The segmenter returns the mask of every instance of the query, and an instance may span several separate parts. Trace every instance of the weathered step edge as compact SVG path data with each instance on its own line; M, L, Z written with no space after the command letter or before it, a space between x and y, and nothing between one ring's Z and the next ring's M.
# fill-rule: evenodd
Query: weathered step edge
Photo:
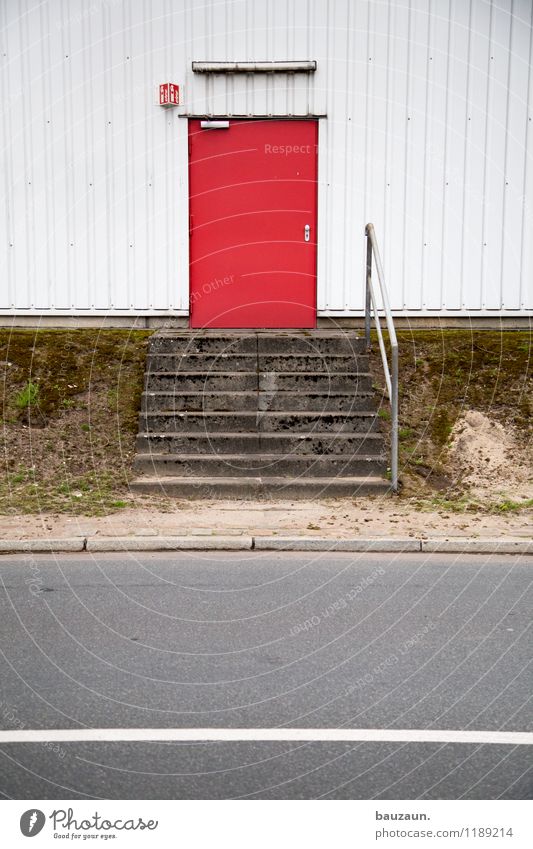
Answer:
M332 376L336 374L369 374L368 356L360 356L356 358L331 356L327 358L311 357L299 355L284 358L280 355L256 358L252 355L240 355L221 357L215 357L208 355L190 355L159 354L147 356L146 373L164 373L180 375L184 373L199 373L204 374L236 372L247 373L284 374L297 373L303 375L311 375Z
M159 411L141 412L139 419L139 432L144 434L195 432L215 435L219 432L234 433L272 433L295 434L303 432L310 432L314 434L347 432L354 433L378 432L380 425L379 419L373 411L360 410L354 411L275 411L268 410L246 411L206 411Z
M285 390L272 393L255 389L231 392L222 390L208 391L147 391L142 394L141 403L141 412L198 412L261 412L265 411L283 413L288 411L341 413L373 410L375 415L379 404L374 392L361 392L354 394L335 392L314 393Z
M294 391L318 393L330 392L347 393L370 392L373 387L372 374L365 372L354 372L346 373L336 372L324 373L276 372L224 372L220 371L202 372L174 372L146 371L144 381L145 391L172 391L176 388L183 392L190 391L255 391L274 394L284 391Z
M210 434L204 432L162 433L139 433L136 442L137 453L197 453L208 454L247 453L271 453L269 447L278 453L313 453L319 456L335 453L340 454L356 454L365 448L365 453L381 453L384 442L382 434L377 432L367 432L281 433L261 433L223 432L216 431Z
M219 477L246 477L266 474L277 477L279 472L286 477L332 477L342 475L355 476L384 475L387 467L387 458L384 454L328 455L299 454L285 455L260 453L254 454L178 454L146 453L136 455L133 468L137 473L154 477L192 477L214 476Z
M281 477L232 477L224 478L170 477L160 478L141 477L132 481L130 487L133 491L145 494L157 494L161 496L183 497L193 499L213 499L226 498L232 500L263 497L288 499L292 498L341 497L350 497L368 495L386 495L390 490L390 484L381 477L367 477L311 478L293 479Z
M179 353L183 351L191 353L212 353L225 352L266 354L267 353L294 353L317 354L323 353L356 354L366 353L366 342L363 336L358 336L352 331L348 332L316 331L312 333L273 333L265 331L247 333L242 331L219 333L215 331L192 331L186 332L159 331L150 338L149 351L155 353Z

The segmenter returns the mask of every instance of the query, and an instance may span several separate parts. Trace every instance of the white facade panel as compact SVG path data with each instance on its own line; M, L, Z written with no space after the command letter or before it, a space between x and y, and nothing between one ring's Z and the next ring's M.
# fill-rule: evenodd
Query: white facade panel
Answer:
M524 314L533 309L533 155L532 0L337 0L205 0L201 3L167 0L134 3L111 0L5 0L0 5L0 72L2 161L0 219L0 313L49 313L185 314L188 306L188 195L186 115L320 116L319 184L318 309L324 315L359 314L363 307L364 224L375 223L394 311L409 314ZM192 61L317 60L315 74L193 74ZM156 105L156 86L165 80L180 83L185 105L168 111Z

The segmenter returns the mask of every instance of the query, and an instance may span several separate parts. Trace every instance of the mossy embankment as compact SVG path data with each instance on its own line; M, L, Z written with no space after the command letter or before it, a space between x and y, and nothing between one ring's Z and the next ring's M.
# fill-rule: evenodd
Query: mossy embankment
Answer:
M447 507L467 508L484 506L471 498L450 466L448 447L454 425L471 410L479 411L514 435L523 447L531 445L533 404L532 331L493 331L467 329L463 330L403 330L398 333L399 353L400 412L399 417L400 464L404 497L429 496L434 504L440 501ZM383 372L379 350L374 340L372 355L372 368L378 386L382 389L381 376ZM485 505L489 508L505 508L505 501L496 498ZM386 405L383 409L384 420L390 418ZM494 480L494 492L498 491L500 481ZM513 509L512 501L507 500L507 509ZM389 431L386 421L384 431Z
M66 513L74 515L104 515L134 503L129 491L149 331L111 330L0 330L0 347L2 472L0 476L0 513ZM528 508L526 503L497 495L475 500L450 467L448 446L453 427L470 410L480 411L515 434L520 445L531 445L533 404L532 333L462 330L402 331L398 333L400 358L400 466L403 485L401 498L413 499L416 505L463 510L512 510ZM375 343L371 357L376 386L382 388L382 366L378 347ZM390 414L385 402L381 409L384 433L388 435Z
M0 478L0 513L64 512L88 515L103 514L128 504L128 491L143 381L148 331L96 330L18 330L0 329L0 361L2 433L0 437L2 454L2 472Z

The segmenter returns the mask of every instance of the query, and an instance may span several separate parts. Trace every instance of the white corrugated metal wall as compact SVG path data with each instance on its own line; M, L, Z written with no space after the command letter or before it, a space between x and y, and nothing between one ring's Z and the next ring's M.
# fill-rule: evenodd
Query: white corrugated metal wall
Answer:
M25 0L2 0L0 37L3 187L0 209L1 313L99 312L152 314L187 310L187 146L184 113L228 115L325 115L320 122L319 253L319 311L334 314L363 308L364 223L373 220L380 241L394 309L411 314L523 313L533 308L533 167L532 0L203 0ZM315 75L240 75L209 77L191 74L191 60L317 59ZM155 105L154 86L167 79L185 85L185 108L166 111Z

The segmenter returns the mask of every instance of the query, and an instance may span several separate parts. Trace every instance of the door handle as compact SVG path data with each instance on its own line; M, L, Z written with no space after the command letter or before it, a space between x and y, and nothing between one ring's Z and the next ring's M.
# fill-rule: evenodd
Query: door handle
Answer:
M304 228L304 238L305 242L309 242L310 240L310 225L306 224Z

